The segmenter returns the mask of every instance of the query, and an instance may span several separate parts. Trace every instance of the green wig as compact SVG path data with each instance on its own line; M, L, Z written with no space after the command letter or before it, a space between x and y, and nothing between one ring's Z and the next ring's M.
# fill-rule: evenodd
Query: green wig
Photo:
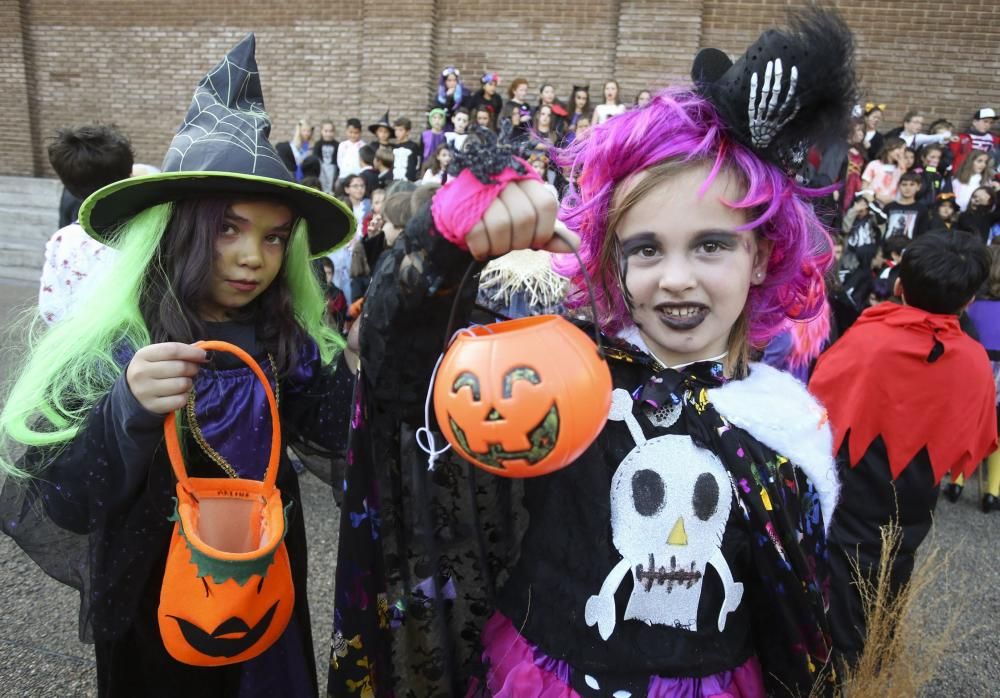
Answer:
M92 297L101 299L100 313L78 302L69 316L49 329L42 329L36 318L29 340L29 350L0 414L0 471L20 479L32 475L19 468L13 455L23 447L59 447L74 438L93 406L108 393L124 369L115 353L125 347L137 349L151 344L151 335L138 305L154 268L160 242L172 217L173 204L165 203L148 208L127 221L120 233L117 260L91 290ZM324 321L324 295L309 262L308 231L304 218L297 222L287 248L281 274L290 294L296 322L317 345L323 364L331 364L345 344L343 338Z

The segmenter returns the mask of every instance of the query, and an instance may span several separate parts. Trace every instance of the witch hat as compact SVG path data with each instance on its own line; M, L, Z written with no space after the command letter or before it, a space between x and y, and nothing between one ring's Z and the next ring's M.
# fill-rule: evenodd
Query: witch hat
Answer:
M390 122L389 111L387 110L379 121L369 125L368 129L373 135L377 134L377 129L380 127L385 127L389 129L391 134L393 130L393 126Z
M310 252L314 257L326 254L350 240L356 226L351 210L337 199L320 191L296 183L268 139L271 123L265 111L259 74L255 58L255 37L251 33L238 44L198 83L190 108L168 149L160 173L121 180L98 190L85 200L80 209L78 222L93 238L115 247L120 226L133 216L154 205L194 197L222 194L240 198L251 198L263 195L281 200L307 222Z

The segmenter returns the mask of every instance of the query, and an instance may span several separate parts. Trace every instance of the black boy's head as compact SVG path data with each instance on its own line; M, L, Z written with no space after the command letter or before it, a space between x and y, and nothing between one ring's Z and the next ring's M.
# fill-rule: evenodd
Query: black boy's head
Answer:
M408 118L402 117L396 119L393 123L393 128L396 139L399 143L404 143L409 138L409 134L412 127L411 121Z
M932 233L924 235L909 243L899 265L899 278L906 303L929 312L941 314L957 314L970 301L986 279L990 268L990 261L986 247L977 237L962 231L950 234Z
M369 145L365 145L359 149L359 158L362 164L366 166L370 166L373 164L375 156L375 149Z
M76 197L83 199L104 186L130 176L134 162L134 155L128 139L112 125L95 124L76 128L60 129L48 147L49 161L67 190Z

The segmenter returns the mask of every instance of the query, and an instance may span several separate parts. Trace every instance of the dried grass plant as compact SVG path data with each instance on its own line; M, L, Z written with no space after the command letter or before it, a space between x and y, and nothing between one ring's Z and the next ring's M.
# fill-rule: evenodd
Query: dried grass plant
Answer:
M976 630L962 621L965 609L964 596L960 591L964 586L950 565L950 554L932 540L927 542L909 581L894 594L891 581L892 571L902 534L900 526L895 521L882 528L882 554L875 579L866 579L855 562L854 577L863 601L867 626L865 647L856 664L843 670L840 680L843 695L852 698L884 697L889 698L914 698L935 675L951 649ZM943 625L941 632L928 632L928 617L938 618Z

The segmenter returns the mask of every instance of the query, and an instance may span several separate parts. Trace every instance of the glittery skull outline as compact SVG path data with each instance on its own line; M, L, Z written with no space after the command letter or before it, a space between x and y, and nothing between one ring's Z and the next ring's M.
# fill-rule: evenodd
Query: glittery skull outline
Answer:
M791 66L789 84L783 101L781 97L783 74L782 60L779 58L766 64L759 105L757 101L759 72L755 72L751 75L748 105L748 114L749 130L752 144L755 149L764 149L768 147L780 130L796 117L799 111L800 103L796 93L798 75L797 66Z
M617 621L615 593L628 573L633 575L633 589L623 618L696 631L702 583L709 564L717 571L725 593L716 624L722 633L729 613L736 610L742 600L743 584L735 581L719 546L735 499L730 476L716 455L695 445L687 435L664 435L647 440L632 412L632 399L626 390L614 390L609 420L625 422L637 446L621 461L613 477L610 495L612 539L622 558L607 575L598 594L589 597L584 611L588 626L596 626L603 640L610 638ZM653 499L644 495L653 490Z

